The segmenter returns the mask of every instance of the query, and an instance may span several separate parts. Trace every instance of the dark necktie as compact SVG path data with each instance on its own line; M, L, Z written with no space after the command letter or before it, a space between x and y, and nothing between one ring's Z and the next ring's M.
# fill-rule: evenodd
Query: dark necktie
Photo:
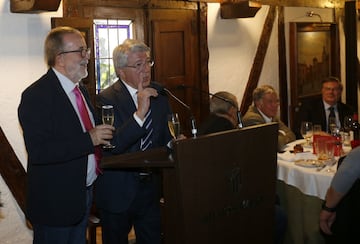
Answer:
M141 139L140 149L143 151L144 151L151 146L152 142L152 135L153 131L152 122L151 110L150 108L147 114L146 113L145 121L143 125L143 126L146 130L146 134Z
M87 132L93 128L93 125L90 119L89 114L82 96L82 94L78 86L75 86L75 88L73 90L74 93L76 98L76 102L81 118ZM99 167L99 165L101 158L101 151L100 146L96 146L95 149L96 170L96 174L102 173Z
M330 111L328 119L328 132L331 133L331 124L335 124L334 123L336 124L336 118L334 110L334 108L332 105L330 108L329 106L329 111Z

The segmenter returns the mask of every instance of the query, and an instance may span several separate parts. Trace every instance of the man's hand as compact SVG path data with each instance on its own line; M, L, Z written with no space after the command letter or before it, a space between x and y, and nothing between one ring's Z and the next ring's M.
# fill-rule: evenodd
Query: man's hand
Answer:
M139 82L138 87L137 100L138 104L138 108L136 112L136 115L142 120L144 119L149 109L150 105L150 97L157 97L158 95L158 93L156 89L149 87L143 87L141 82Z
M101 125L99 125L90 130L89 133L90 135L94 146L103 145L108 144L109 140L111 140L113 137L113 133L115 130L114 126L103 124Z
M330 212L323 210L320 213L320 219L319 217L320 223L320 227L323 232L329 235L331 235L332 234L331 227L334 222L336 218L336 212Z

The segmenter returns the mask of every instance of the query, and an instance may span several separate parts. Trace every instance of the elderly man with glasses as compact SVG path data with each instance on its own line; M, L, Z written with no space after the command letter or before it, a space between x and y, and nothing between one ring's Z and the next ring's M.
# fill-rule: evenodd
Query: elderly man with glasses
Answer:
M302 121L312 122L313 125L317 124L321 125L323 131L330 132L330 124L329 118L333 117L337 128L340 128L344 126L344 120L346 116L353 116L354 110L349 106L341 102L340 100L343 87L339 79L335 77L328 77L322 80L321 98L307 102L302 103L299 109L297 120L295 122L295 131L297 138L302 138L300 131L300 126Z
M278 141L278 148L280 152L286 144L295 140L295 134L282 122L278 116L279 98L277 93L274 88L268 85L263 85L263 86L256 88L253 93L253 104L248 109L243 118L243 122L245 126L276 122L279 124Z
M113 105L115 113L114 125L116 129L112 143L115 147L111 150L111 154L119 154L142 151L152 148L166 146L172 138L167 125L167 115L171 113L170 107L167 96L160 94L154 88L160 85L151 82L151 69L154 64L150 57L150 48L140 41L128 39L114 49L113 58L115 70L119 79L111 86L97 96L98 107L105 105ZM102 227L102 238L104 244L127 244L129 230L134 226L136 237L136 243L157 244L161 242L159 191L159 176L156 172L143 169L130 168L125 170L104 170L97 182L96 189L96 204L99 209Z
M97 167L101 156L101 150L100 145L107 144L112 137L113 127L109 125L97 125L96 116L85 87L81 84L81 80L88 75L87 67L90 57L90 52L80 31L69 27L58 27L51 30L45 41L45 58L49 69L44 75L32 84L23 92L18 111L28 156L26 214L32 225L34 232L34 244L56 243L61 244L73 244L86 243L86 231L89 214L92 204L92 189L99 172Z

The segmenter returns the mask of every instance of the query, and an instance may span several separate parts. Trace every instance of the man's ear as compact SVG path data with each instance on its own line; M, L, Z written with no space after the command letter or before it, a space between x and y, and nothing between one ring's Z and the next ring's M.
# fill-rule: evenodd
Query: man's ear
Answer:
M55 64L57 64L59 66L64 67L65 63L64 59L64 55L57 55L55 58Z
M119 78L124 78L122 79L126 78L125 71L124 73L123 69L118 68L117 67L116 72Z

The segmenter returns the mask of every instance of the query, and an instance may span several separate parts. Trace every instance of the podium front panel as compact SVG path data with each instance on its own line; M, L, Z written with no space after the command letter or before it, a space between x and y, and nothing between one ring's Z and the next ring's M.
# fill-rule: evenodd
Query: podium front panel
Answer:
M274 235L275 217L274 209L275 205L275 191L278 124L270 124L208 135L194 139L189 139L176 143L174 150L175 167L172 171L174 187L173 191L176 196L170 197L169 205L177 208L172 210L172 217L177 219L172 221L171 226L165 227L165 244L176 243L205 243L209 244L228 243L272 243ZM176 227L176 231L170 229ZM175 205L170 203L176 201ZM167 228L170 233L166 233Z

